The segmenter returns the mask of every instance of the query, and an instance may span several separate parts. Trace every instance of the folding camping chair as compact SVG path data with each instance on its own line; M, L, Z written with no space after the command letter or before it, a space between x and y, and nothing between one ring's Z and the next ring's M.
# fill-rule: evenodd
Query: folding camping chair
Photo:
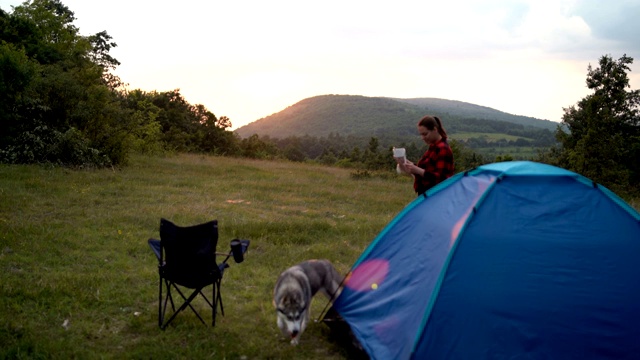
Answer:
M249 240L232 239L230 244L231 250L227 253L215 253L218 240L218 228L217 219L202 224L184 227L178 226L166 219L160 219L160 240L150 238L148 243L158 259L159 283L159 302L158 323L160 328L164 330L174 319L181 312L188 307L193 311L203 324L207 325L200 315L192 305L192 301L200 294L212 309L212 326L215 326L216 315L218 304L222 315L224 315L223 303L220 293L221 284L225 268L229 267L228 261L232 256L237 264L242 262L249 245ZM176 310L173 299L172 288L185 300L180 307ZM202 289L213 284L211 302ZM164 322L168 303L174 312L168 320ZM187 298L179 287L194 289ZM216 263L216 255L226 256L221 263ZM163 298L163 287L166 293Z

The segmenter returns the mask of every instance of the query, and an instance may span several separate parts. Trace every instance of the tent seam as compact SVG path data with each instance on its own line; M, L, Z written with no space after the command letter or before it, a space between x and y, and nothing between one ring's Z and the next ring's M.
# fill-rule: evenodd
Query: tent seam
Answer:
M383 238L398 221L408 212L426 199L426 198L421 196L414 200L401 211L374 239L357 260L352 267L350 271L357 267L363 259L367 257L370 252L376 247L381 238Z
M461 172L438 184L426 192L423 196L419 196L411 202L397 215L394 218L372 241L370 244L356 261L349 271L351 271L358 266L365 257L370 253L380 240L382 238L389 232L391 228L405 216L412 209L436 193L448 187L448 186L459 178L466 175L466 172Z
M495 185L499 183L498 179L496 178L481 196L473 207L471 211L454 242L440 273L435 287L431 294L426 310L423 315L423 319L420 326L413 343L413 347L411 351L411 357L415 354L416 348L430 318L437 297L440 291L444 277L447 272L452 259L456 252L461 237L464 233L470 221L476 214L477 209L484 201L488 193L492 191Z

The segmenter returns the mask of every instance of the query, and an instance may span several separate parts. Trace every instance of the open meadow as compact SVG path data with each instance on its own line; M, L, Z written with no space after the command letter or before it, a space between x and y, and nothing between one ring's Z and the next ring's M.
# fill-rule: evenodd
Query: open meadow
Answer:
M348 355L332 336L324 323L310 323L298 346L293 348L277 328L272 300L273 287L279 272L300 261L315 258L326 258L332 261L340 273L346 273L364 249L394 216L415 198L410 179L389 174L385 177L354 177L351 170L288 162L265 161L194 155L179 155L165 158L134 157L130 165L120 170L72 170L42 166L0 165L0 358L106 359L171 358L194 359L343 359ZM217 218L220 232L218 251L227 251L232 238L251 239L251 245L243 263L232 265L225 273L221 288L225 316L218 316L215 327L204 326L190 310L180 314L164 332L157 325L158 285L157 260L147 244L147 238L159 237L159 222L162 216L180 225L191 225ZM311 319L316 320L328 302L320 294L313 302ZM196 303L206 321L211 313L203 303Z

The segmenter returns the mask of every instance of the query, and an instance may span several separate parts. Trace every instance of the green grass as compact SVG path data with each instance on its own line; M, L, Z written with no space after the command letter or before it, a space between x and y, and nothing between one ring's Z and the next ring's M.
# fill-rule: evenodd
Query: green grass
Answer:
M348 355L331 338L328 328L323 323L311 323L297 347L292 347L277 329L272 301L272 292L278 273L305 258L329 258L342 273L346 273L362 251L387 223L415 198L409 179L396 177L355 179L349 170L303 164L187 155L166 158L134 158L130 166L122 170L109 169L77 171L39 166L0 166L0 358L95 358L132 359L143 358L282 359L345 359ZM161 216L184 226L218 218L220 234L219 250L228 250L228 241L236 237L250 239L252 243L244 263L232 265L225 274L222 291L226 315L218 317L216 327L204 327L192 313L182 313L165 332L157 327L157 261L146 243L148 238L157 236ZM312 315L315 320L327 303L320 295L313 303ZM203 304L197 303L206 320L210 313Z
M498 156L510 155L514 160L527 160L536 158L539 152L542 148L531 146L503 146L499 147L493 146L481 147L473 146L472 150L490 159L494 159ZM524 137L505 134L492 133L466 132L451 134L451 138L460 141L466 141L472 138L478 138L483 139L489 143L489 145L500 140L515 141L519 139L523 139L528 141L532 141L532 139Z
M346 359L349 355L331 337L328 327L321 323L311 323L297 347L292 347L277 329L272 301L272 292L278 273L304 259L326 258L332 261L341 273L346 273L367 245L415 197L409 178L390 175L382 177L354 177L349 170L306 164L188 155L165 158L134 158L130 166L122 170L100 170L72 171L60 168L0 165L0 359L95 359L174 359ZM252 243L245 262L232 265L225 273L222 292L226 315L218 317L216 327L203 326L191 312L182 313L165 332L157 327L157 261L147 245L148 238L157 236L161 216L185 226L218 218L220 234L219 250L228 250L228 241L236 237L250 239ZM312 315L315 320L327 304L319 295L312 305ZM210 312L199 302L201 313L208 318ZM638 210L638 199L630 202Z

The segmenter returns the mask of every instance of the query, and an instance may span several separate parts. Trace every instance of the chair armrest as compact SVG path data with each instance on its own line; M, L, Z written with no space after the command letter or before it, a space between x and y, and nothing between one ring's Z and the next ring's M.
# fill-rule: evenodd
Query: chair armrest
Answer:
M159 240L152 238L148 239L148 243L157 258L159 263L163 262L162 261L162 251L161 244L160 240Z

